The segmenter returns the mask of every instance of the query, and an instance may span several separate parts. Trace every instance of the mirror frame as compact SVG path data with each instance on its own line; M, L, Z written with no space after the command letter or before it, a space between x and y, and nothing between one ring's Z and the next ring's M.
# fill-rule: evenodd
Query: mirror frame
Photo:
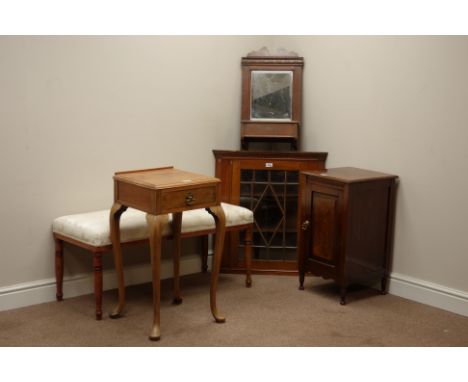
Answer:
M291 56L263 56L249 55L241 59L242 71L242 95L241 118L241 148L247 151L249 142L256 141L285 141L290 143L293 150L299 150L300 136L300 128L302 120L302 76L304 61L303 57ZM252 110L251 111L252 102L251 98L252 88L252 71L260 71L277 72L291 71L293 74L291 94L291 107L292 113L290 119L266 119L251 118Z

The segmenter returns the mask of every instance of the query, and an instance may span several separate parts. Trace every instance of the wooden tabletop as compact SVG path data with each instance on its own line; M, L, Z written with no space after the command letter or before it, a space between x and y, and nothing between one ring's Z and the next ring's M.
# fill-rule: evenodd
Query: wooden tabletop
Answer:
M305 171L302 173L312 176L327 178L331 180L335 180L346 183L354 183L367 181L371 180L394 179L398 176L390 174L367 170L358 168L350 167L342 167L340 168L334 168L321 171Z
M116 172L113 179L122 182L138 185L142 187L148 188L156 190L162 189L184 187L192 185L197 185L213 183L218 183L221 181L216 178L177 169L171 166L169 167L164 167L131 171Z

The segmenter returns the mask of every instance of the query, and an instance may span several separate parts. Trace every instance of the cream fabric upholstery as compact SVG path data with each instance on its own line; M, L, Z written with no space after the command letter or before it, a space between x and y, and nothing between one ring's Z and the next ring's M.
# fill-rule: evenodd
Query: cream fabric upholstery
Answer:
M64 216L57 218L53 221L53 232L93 246L103 246L111 244L110 237L109 216L110 210L102 210L93 212ZM135 209L129 208L122 214L120 222L120 232L121 242L126 242L146 239L148 236L146 220L146 213ZM186 233L214 229L215 225L214 218L204 209L195 209L183 213L182 218L182 233ZM245 224L253 223L253 213L248 209L243 207L225 203L221 203L222 207L225 213L226 219L226 226L230 227ZM163 235L167 236L171 234L171 230L172 214L169 214L169 221L163 229Z

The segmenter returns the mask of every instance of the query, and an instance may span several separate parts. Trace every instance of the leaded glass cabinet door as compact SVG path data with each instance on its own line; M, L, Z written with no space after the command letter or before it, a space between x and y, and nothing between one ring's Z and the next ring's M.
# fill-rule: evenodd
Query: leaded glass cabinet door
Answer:
M239 199L240 205L254 211L253 258L256 261L296 262L297 245L296 231L298 202L298 181L299 171L256 169L240 169L240 195ZM243 245L241 240L240 244L241 250ZM239 253L242 257L243 250Z
M300 171L324 169L327 153L306 152L225 151L213 150L216 160L216 177L221 179L221 195L222 201L247 207L254 212L254 227L252 272L257 273L270 273L291 274L297 272L297 251L298 181ZM223 272L245 272L244 255L244 236L236 232L228 232L225 239L225 250L223 256L221 268Z

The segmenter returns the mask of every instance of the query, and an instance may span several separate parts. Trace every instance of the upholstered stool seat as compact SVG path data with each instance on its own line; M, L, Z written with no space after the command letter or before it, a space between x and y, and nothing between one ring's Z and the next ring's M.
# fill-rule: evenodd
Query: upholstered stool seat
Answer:
M52 228L56 246L56 264L57 300L61 300L63 295L62 291L63 277L63 242L67 242L92 251L94 255L93 264L95 275L96 318L100 319L102 315L101 301L102 291L102 263L101 254L112 249L110 236L109 209L78 214L69 215L56 218L53 222ZM215 232L215 220L204 208L187 211L182 214L181 237L203 236L202 249L202 270L207 271L207 254L208 250L207 235ZM253 221L253 212L246 208L226 203L221 203L226 217L226 231L241 230L246 230L246 259L247 277L246 282L247 286L251 286L250 273L250 249ZM131 243L147 240L148 236L146 217L146 213L129 207L126 212L122 214L120 221L120 238L122 244ZM168 237L172 235L172 214L169 214L169 218L163 229L163 236Z
M109 210L103 210L91 212L64 216L57 218L53 221L53 232L91 246L98 247L111 245L109 218ZM122 243L144 240L148 238L147 224L146 219L146 213L135 209L129 208L122 214L120 222L120 239ZM183 213L181 234L193 233L200 231L209 231L215 229L215 222L213 217L203 209L195 209ZM223 209L226 217L226 227L245 225L253 223L253 213L248 209L243 207L225 203L221 203ZM172 235L172 214L169 214L169 218L163 229L163 236L168 236Z

